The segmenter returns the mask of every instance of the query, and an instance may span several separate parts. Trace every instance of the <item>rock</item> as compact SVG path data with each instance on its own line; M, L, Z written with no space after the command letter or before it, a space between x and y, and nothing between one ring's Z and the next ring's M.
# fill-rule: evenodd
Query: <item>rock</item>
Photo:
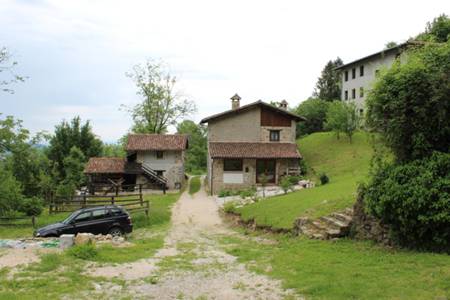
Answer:
M95 237L93 234L89 233L78 233L75 238L75 245L81 245L86 244L90 242L91 243L95 243Z
M59 242L59 247L64 250L65 249L72 247L74 244L75 235L73 234L64 234L59 237L60 244Z

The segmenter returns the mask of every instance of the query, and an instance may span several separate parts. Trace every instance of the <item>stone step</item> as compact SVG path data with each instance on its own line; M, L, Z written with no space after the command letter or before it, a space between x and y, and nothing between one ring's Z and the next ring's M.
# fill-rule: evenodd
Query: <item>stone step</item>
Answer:
M352 216L353 216L354 210L353 212L353 208L346 208L345 211L346 214Z
M326 236L324 234L320 233L316 233L312 235L312 238L315 239L326 239Z
M327 226L318 220L313 221L310 225L311 225L311 226L316 228L317 230L324 231L327 229Z
M328 224L336 229L341 229L341 228L345 229L349 227L349 224L347 224L335 218L328 216L324 216L320 218L322 220Z
M347 224L351 222L352 218L352 217L346 214L342 213L332 213L332 216L340 221L345 223Z
M340 237L344 236L344 234L340 231L342 230L336 229L330 229L326 231L326 235L327 239L339 238Z

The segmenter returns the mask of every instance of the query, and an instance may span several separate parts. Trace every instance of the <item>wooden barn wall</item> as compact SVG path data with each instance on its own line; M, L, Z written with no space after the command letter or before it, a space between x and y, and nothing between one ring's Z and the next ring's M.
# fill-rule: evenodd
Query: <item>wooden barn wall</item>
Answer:
M265 126L284 127L290 127L291 125L291 118L288 117L280 113L277 113L271 110L265 108L261 108L261 126Z

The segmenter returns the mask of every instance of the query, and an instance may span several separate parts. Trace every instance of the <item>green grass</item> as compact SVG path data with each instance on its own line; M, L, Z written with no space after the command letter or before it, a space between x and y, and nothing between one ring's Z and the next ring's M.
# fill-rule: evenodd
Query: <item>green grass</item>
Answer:
M195 176L190 179L189 188L189 194L192 195L199 191L201 186L200 176Z
M258 225L267 225L274 228L291 229L295 219L300 216L307 216L315 218L329 214L334 211L349 207L355 202L357 184L366 179L368 173L372 151L368 135L362 132L358 132L354 136L352 145L344 136L338 141L333 133L326 132L313 134L298 140L299 149L310 169L309 177L315 181L317 186L311 189L307 189L268 199L237 209L244 220L254 219ZM317 176L322 172L326 173L331 180L328 184L321 186Z
M22 270L15 273L12 278L8 277L9 270L5 268L0 269L0 299L59 299L66 295L70 298L86 298L86 296L80 297L80 293L94 290L93 282L99 283L107 279L95 278L82 274L87 265L87 260L103 263L118 263L129 262L144 258L151 257L163 244L165 234L170 224L171 213L170 208L178 199L180 194L167 194L165 195L148 195L144 197L150 201L150 212L148 220L144 213L132 214L135 231L128 237L133 246L119 248L108 245L97 247L96 251L89 251L88 255L78 255L86 253L85 249L76 249L59 254L49 254L43 255L41 261L33 264Z
M238 261L246 264L254 271L282 280L284 287L294 289L308 299L450 299L450 256L443 254L419 253L400 250L388 250L368 242L357 242L349 240L340 240L336 242L294 238L282 235L275 237L277 244L263 244L234 235L222 238L228 253L238 257Z

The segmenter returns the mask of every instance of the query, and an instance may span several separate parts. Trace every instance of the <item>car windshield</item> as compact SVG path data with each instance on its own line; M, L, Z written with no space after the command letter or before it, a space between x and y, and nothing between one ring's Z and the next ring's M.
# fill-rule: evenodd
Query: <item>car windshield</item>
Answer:
M72 220L78 215L80 211L76 211L74 212L67 217L62 223L67 224L69 224L71 220Z

